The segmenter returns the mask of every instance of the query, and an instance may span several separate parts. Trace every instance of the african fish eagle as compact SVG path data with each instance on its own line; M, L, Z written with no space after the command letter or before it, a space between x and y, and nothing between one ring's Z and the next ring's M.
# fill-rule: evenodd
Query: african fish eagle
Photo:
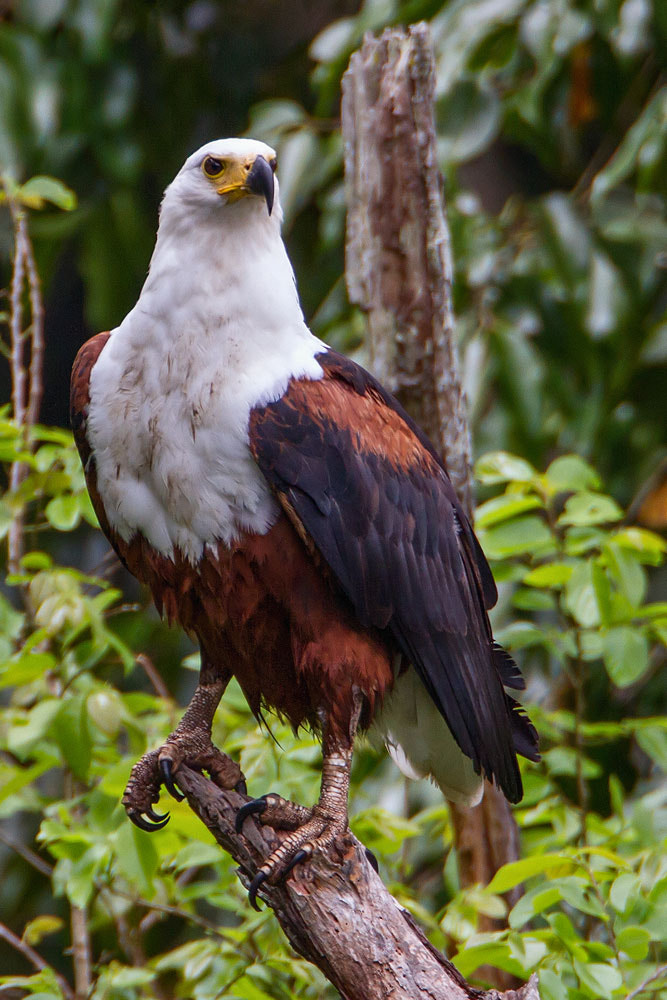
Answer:
M329 348L305 325L291 265L283 242L275 151L249 138L210 141L189 157L165 193L149 272L137 303L116 329L93 337L78 351L71 382L71 418L89 490L102 529L125 566L151 589L157 608L197 638L202 652L199 683L182 721L159 749L150 751L134 766L122 801L131 820L143 830L160 829L169 819L153 811L163 783L174 796L180 764L206 770L219 786L246 791L240 767L211 743L212 719L230 677L236 677L255 715L272 708L296 728L304 724L321 733L323 754L321 797L311 809L269 794L250 801L238 811L238 828L252 811L265 823L291 831L257 874L250 891L252 904L262 880L275 879L346 830L351 753L357 727L379 731L398 766L411 777L430 775L450 799L470 806L481 799L484 777L496 782L512 803L523 795L516 754L537 760L537 732L505 688L523 688L521 674L510 656L494 643L487 613L498 597L490 570L437 451L393 397L367 371Z

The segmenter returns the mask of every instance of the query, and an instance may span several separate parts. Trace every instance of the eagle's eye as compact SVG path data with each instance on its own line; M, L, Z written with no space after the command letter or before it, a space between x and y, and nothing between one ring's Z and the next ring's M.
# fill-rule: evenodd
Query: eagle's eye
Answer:
M269 160L269 167L270 165L272 171L275 173L277 168L277 157L274 156L274 157Z
M212 156L206 156L202 163L202 170L206 176L213 179L219 177L223 172L226 166L225 162Z

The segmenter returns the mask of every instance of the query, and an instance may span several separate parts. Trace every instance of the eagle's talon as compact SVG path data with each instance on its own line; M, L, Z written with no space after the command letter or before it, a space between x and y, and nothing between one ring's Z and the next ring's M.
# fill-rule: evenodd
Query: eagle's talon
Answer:
M234 789L238 794L243 795L247 795L247 785L245 777L241 777L241 778L234 787Z
M151 822L145 819L140 812L133 810L128 810L127 813L129 819L141 830L150 833L155 832L165 827L169 821L169 814L166 814L163 818L158 821ZM147 809L146 814L150 816L157 816L152 809Z
M163 823L167 821L169 817L169 813L162 814L156 813L152 808L148 808L144 810L146 816L155 823Z
M377 858L373 852L369 848L364 847L365 855L367 860L375 872L379 875L379 866Z
M264 882L266 882L269 876L264 870L260 869L251 881L248 891L248 898L251 906L258 912L260 912L260 907L257 902L256 896L259 889Z
M312 844L306 844L302 849L298 850L284 870L281 877L285 879L295 866L308 859L312 854L313 848Z
M238 809L235 819L235 829L237 834L241 834L243 825L247 817L254 814L263 813L267 807L267 800L266 795L255 799L252 799Z
M182 801L185 797L176 787L172 774L172 761L169 757L164 757L159 760L159 768L163 784L172 797L178 801Z

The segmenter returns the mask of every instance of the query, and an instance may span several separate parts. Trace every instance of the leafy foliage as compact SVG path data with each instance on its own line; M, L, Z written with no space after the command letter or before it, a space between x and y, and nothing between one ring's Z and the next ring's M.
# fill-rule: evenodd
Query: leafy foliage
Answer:
M543 763L524 766L525 799L515 812L522 832L522 860L501 870L490 886L459 889L448 810L434 788L405 784L387 760L362 744L355 758L351 805L352 828L378 856L384 880L470 978L479 966L495 965L523 977L538 969L545 1000L647 999L664 989L667 876L665 869L667 731L659 675L667 639L667 608L656 591L664 569L665 542L627 517L625 506L659 461L667 352L664 318L665 47L667 24L660 0L403 0L366 0L359 12L330 24L312 43L314 99L293 86L289 99L258 101L251 111L250 131L278 145L289 240L307 310L318 333L347 349L363 347L364 321L346 302L341 272L344 219L341 142L335 122L341 75L364 31L426 17L432 24L438 67L437 115L456 265L455 299L474 430L481 449L500 448L479 460L476 473L486 496L478 511L478 531L502 588L495 629L531 679L525 702L542 735ZM18 462L26 473L0 496L0 537L23 520L26 552L0 597L0 900L20 945L4 949L1 983L40 998L71 998L74 963L95 1000L225 996L251 999L334 996L318 972L288 951L270 913L252 913L230 865L185 806L170 802L170 826L150 837L129 825L119 803L132 763L173 729L187 695L188 650L139 602L126 604L89 526L95 523L70 435L60 429L15 427L6 410L0 414L0 456L7 485ZM49 282L64 238L85 280L89 322L107 328L133 303L150 252L158 194L190 149L216 131L238 132L242 106L257 98L257 84L224 49L217 8L201 2L155 8L113 0L27 1L0 28L0 161L22 179L28 163L38 176L4 183L15 203L32 212L40 269ZM313 740L271 725L277 744L259 730L234 684L215 718L214 740L239 758L252 788L312 802L319 782L319 752ZM83 927L93 962L71 957L74 926ZM478 933L479 914L508 920L508 930ZM45 965L27 976L29 945ZM521 882L527 890L517 902L505 894ZM236 119L219 116L236 99Z
M525 841L522 860L500 870L489 887L457 891L447 808L433 789L413 786L407 813L403 812L403 779L369 748L360 749L353 774L352 827L379 857L384 876L399 900L425 922L436 945L454 950L456 963L467 977L481 964L492 964L523 977L538 968L546 1000L621 997L656 973L665 936L667 881L662 845L667 825L667 800L656 776L667 755L665 719L631 710L654 699L657 644L667 634L667 606L646 601L647 571L662 561L666 545L657 535L627 525L591 467L575 456L563 456L539 474L523 459L497 452L479 460L479 481L505 488L479 507L477 530L518 616L498 634L532 669L533 714L543 737L544 763L524 767L526 795L516 813ZM2 768L0 815L7 830L18 820L37 831L38 862L31 853L14 858L14 886L34 884L31 898L7 916L23 921L23 939L50 957L54 968L67 977L67 908L85 912L94 955L106 955L93 977L95 999L172 995L207 998L218 995L247 998L331 995L317 972L289 953L269 913L252 913L229 862L185 805L170 802L171 822L163 832L148 836L130 825L119 802L131 767L140 754L166 737L179 715L175 703L137 685L140 664L120 634L119 622L144 613L119 606L120 593L104 580L56 564L43 546L91 516L74 447L67 432L34 429L37 451L27 453L31 468L18 497L4 495L4 506L27 505L42 548L29 551L12 586L25 588L29 609L20 612L3 596L0 606L3 652L0 687L12 696L0 713ZM307 803L317 795L319 751L313 741L272 725L277 744L258 729L237 686L231 686L215 719L214 740L239 756L251 787L270 788ZM478 914L502 916L509 908L502 894L524 882L528 892L508 911L509 930L477 934ZM48 969L28 978L3 977L42 997L64 996ZM616 718L597 718L591 693L603 683L615 700L630 695ZM17 457L21 433L7 420L1 426L3 454ZM68 516L52 515L55 500L64 500Z
M481 449L508 447L541 465L555 452L573 451L595 460L624 502L655 467L664 451L662 409L667 374L664 326L665 275L661 255L666 237L663 204L667 151L664 126L667 92L662 76L667 26L659 1L571 3L566 0L455 0L439 4L365 2L359 15L334 22L311 45L318 114L336 113L342 72L365 30L430 17L437 67L436 108L440 161L445 178L455 266L455 303L474 432ZM268 101L254 107L250 130L273 141L289 170L288 217L290 224L315 199L321 211L319 249L324 257L341 243L344 224L344 199L340 176L342 151L338 135L322 134L321 121L291 101ZM317 331L346 349L359 346L364 327L350 310L337 275L313 318Z

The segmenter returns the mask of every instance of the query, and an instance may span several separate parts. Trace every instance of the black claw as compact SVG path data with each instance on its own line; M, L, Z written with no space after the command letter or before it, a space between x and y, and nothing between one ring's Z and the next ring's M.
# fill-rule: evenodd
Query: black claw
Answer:
M287 877L294 867L309 857L312 852L312 849L301 849L294 855L289 864L285 869L283 874L283 878Z
M369 848L364 848L366 857L369 863L375 872L379 874L379 867L377 859L373 852L368 849Z
M267 807L266 797L262 796L251 800L243 805L237 812L235 820L235 831L240 834L242 831L243 824L246 818L252 814L263 813Z
M159 767L163 783L173 798L181 802L185 797L176 787L173 778L171 769L172 767L172 761L166 757L159 760Z
M131 821L140 829L146 832L154 832L165 827L169 820L169 815L167 814L164 819L158 822L150 822L144 818L140 812L133 810L129 810L127 814ZM151 809L146 813L155 815Z
M144 812L153 822L160 823L168 819L170 813L163 814L159 814L155 812L152 808L147 808Z
M243 776L235 786L234 785L234 790L238 793L242 795L247 795L247 786L246 781Z
M260 870L251 881L248 892L248 898L251 905L257 912L261 911L256 899L257 893L262 884L267 881L268 876L264 871Z

